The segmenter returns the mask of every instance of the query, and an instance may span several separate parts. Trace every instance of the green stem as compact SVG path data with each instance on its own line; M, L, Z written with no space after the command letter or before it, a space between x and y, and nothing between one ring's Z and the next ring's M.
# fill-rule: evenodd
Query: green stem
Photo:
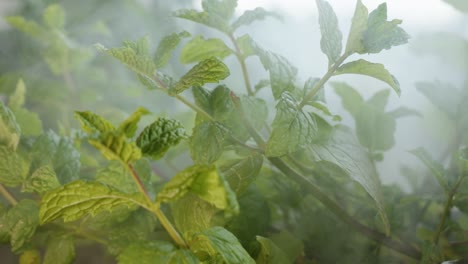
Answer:
M302 109L307 103L309 101L313 98L324 85L333 75L338 68L349 56L351 54L345 53L333 64L333 66L329 68L327 72L314 86L310 92L306 95L305 95L303 99L299 105L299 109Z
M14 197L1 183L0 185L0 193L10 204L14 206L18 204L17 200Z
M212 116L202 109L196 105L190 102L183 97L179 95L176 95L175 98L177 99L193 110L197 113L201 115L205 118L209 120L214 122L215 120Z
M251 86L247 68L244 55L241 50L233 34L234 33L229 33L228 36L232 42L234 46L236 51L235 54L240 64L242 72L244 79L246 89L249 96L253 96L254 92Z
M147 203L151 210L156 216L161 224L165 229L173 240L181 247L187 247L187 245L178 232L175 228L160 209L160 203L153 204L153 203L140 178L135 170L131 164L125 164L135 182L140 192L146 197Z

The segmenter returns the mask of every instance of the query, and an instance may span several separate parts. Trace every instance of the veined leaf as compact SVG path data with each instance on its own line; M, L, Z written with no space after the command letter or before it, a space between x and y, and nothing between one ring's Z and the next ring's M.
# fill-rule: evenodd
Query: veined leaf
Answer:
M199 62L212 57L216 57L222 59L232 54L232 50L228 47L225 44L221 39L214 38L208 39L204 39L202 35L198 35L185 45L182 49L180 57L181 62L185 64L190 63Z
M178 94L187 89L193 86L201 86L207 83L217 83L222 80L229 76L230 72L226 65L216 58L212 57L213 58L207 59L202 61L196 65L179 80L174 86L175 87L170 87L169 92L170 94L174 95Z
M97 132L104 133L109 132L115 130L115 127L108 121L102 117L89 111L79 112L81 111L76 111L75 113L75 117L80 121L82 129L86 132L89 133L93 133Z
M253 10L246 10L237 20L233 22L231 26L233 30L235 30L242 26L246 26L258 20L263 20L269 17L275 18L282 21L282 17L278 14L274 12L268 11L263 8L259 7L258 7Z
M37 202L27 199L23 199L16 205L7 212L4 219L4 223L9 231L10 238L10 242L13 252L18 253L34 234L37 227L39 223L38 214L38 207Z
M233 160L224 164L220 169L223 173L226 179L233 190L238 194L243 193L247 188L255 179L259 173L262 167L263 163L263 155L253 154L244 159Z
M104 157L109 160L117 160L121 161L125 163L130 163L141 158L142 154L140 149L136 144L132 142L128 142L125 135L119 133L113 132L101 133L98 139L89 139L88 142L101 152Z
M16 121L16 119L10 109L5 106L0 99L0 145L5 145L10 148L15 150L19 142L21 134L21 130Z
M198 197L194 194L188 194L171 204L171 213L173 217L175 225L181 233L185 239L190 240L193 234L207 229L213 226L212 223L213 218L215 218L215 214L220 211L216 207L202 199Z
M160 69L167 65L168 62L170 58L172 52L179 44L182 38L186 38L190 36L190 35L191 34L186 31L184 31L180 33L173 33L163 38L160 42L155 53L154 58L154 62L156 69Z
M433 159L429 153L423 148L418 148L411 151L409 152L416 156L419 160L425 164L425 165L436 179L441 187L445 190L444 191L448 192L449 190L448 180L446 176L446 172L442 164L441 164Z
M220 17L226 21L230 20L232 17L234 13L237 6L237 0L203 0L202 3L203 10L210 14L211 15L215 15Z
M294 152L312 143L317 129L315 121L312 116L304 112L298 107L298 103L290 93L284 92L276 107L277 111L275 118L272 124L273 131L266 145L266 155L270 157L275 157Z
M190 138L190 153L193 160L198 164L210 164L217 160L221 155L225 141L226 136L223 130L216 123L208 121L206 121L196 125L193 130L192 135Z
M337 165L348 174L349 177L360 184L372 198L376 205L377 210L385 227L386 233L390 233L390 227L385 210L380 181L378 177L376 169L369 157L369 154L357 143L355 138L350 136L348 131L342 131L341 129L335 131L329 141L321 144L315 144L309 148L310 150L315 156L318 161L323 161L330 162Z
M367 29L364 35L363 41L365 49L365 52L359 52L362 53L378 53L384 49L389 49L393 46L396 46L404 44L408 42L409 36L402 28L398 26L403 21L395 19L391 21L387 21L387 7L386 3L382 3L378 8L371 12L369 15L367 23Z
M133 264L137 259L139 264L152 264L156 263L179 264L198 264L200 263L196 257L193 253L186 249L177 249L171 244L167 242L163 241L142 242L133 243L122 251L117 258L119 264Z
M399 96L401 92L399 83L394 76L389 73L387 69L385 69L384 65L377 63L372 63L365 60L359 59L361 60L354 61L343 65L339 67L335 73L335 75L346 74L357 74L366 75L380 80L390 85Z
M61 186L57 178L56 174L51 165L46 165L41 167L40 167L32 173L32 174L26 181L23 185L22 192L35 192L41 195L49 191L57 188Z
M213 259L216 259L223 262L227 264L236 264L240 263L251 264L255 264L255 260L253 260L239 242L237 238L231 233L225 229L221 227L213 227L202 232L194 238L200 246L194 245L195 249L194 250L195 253L206 252L210 253L215 252L215 255L209 256Z
M51 29L57 29L61 30L64 28L65 22L65 12L60 5L56 4L53 4L48 6L45 10L43 14L43 21L44 25L45 25Z
M218 30L225 33L230 33L231 29L228 23L223 18L218 15L214 15L209 13L205 11L201 12L194 10L185 9L181 9L173 13L174 16L180 18L189 20Z
M368 9L363 5L361 0L357 0L355 11L352 21L351 28L348 37L346 48L346 53L351 54L356 52L359 53L365 53L365 47L363 41L364 33L367 29L368 19Z
M342 34L339 28L338 20L336 15L331 5L327 1L323 0L316 0L319 12L319 22L322 36L321 41L321 48L323 53L327 55L329 61L329 65L332 65L340 57L342 49Z
M109 211L122 205L131 206L136 204L143 207L147 207L146 201L140 193L136 194L126 194L111 189L106 186L96 182L86 182L79 180L65 185L58 189L47 193L42 200L39 212L40 223L43 224L52 221L58 218L62 218L66 222L77 220L83 216L89 214L93 216L104 211Z
M144 129L138 137L136 141L137 146L141 149L143 155L152 157L154 159L159 159L168 151L170 147L177 145L180 141L187 138L185 131L181 123L176 120L161 117L151 124Z
M150 111L145 108L141 107L139 107L136 111L120 124L118 130L119 131L123 132L126 136L128 138L132 138L134 135L137 129L137 125L140 120L142 116L149 114L150 114Z
M259 264L278 264L289 263L289 260L285 253L279 248L269 239L264 237L258 236L256 238L258 242L259 242L261 246L259 255L257 256L256 263Z
M121 162L111 161L107 166L99 169L96 174L95 180L101 183L125 193L135 193L139 191L134 181L128 171ZM138 174L140 177L142 175Z
M180 172L170 180L158 194L156 200L158 202L170 202L178 200L189 192L191 192L207 202L222 210L226 210L226 213L238 213L239 207L235 195L224 178L214 166L198 165L193 165Z
M75 245L74 241L72 237L68 235L63 235L59 236L50 238L47 244L47 248L44 256L44 260L43 264L68 264L73 262L75 258Z
M4 184L8 186L16 186L20 184L25 181L28 174L29 164L19 155L15 152L9 148L5 146L0 146L0 183Z

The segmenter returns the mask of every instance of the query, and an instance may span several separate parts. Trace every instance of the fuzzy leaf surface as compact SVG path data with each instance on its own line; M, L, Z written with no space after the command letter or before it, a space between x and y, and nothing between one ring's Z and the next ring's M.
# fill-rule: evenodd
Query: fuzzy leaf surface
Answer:
M92 133L99 132L104 133L109 132L115 130L115 128L109 121L102 117L90 111L85 111L81 112L76 110L75 114L76 118L80 121L82 129L86 132L88 133Z
M66 222L74 221L88 214L94 216L99 213L105 211L109 211L123 205L129 207L136 204L146 208L146 202L144 198L141 194L136 194L132 195L119 192L97 182L87 182L80 180L65 185L60 188L48 193L43 197L39 213L40 222L43 224L54 220L61 217Z

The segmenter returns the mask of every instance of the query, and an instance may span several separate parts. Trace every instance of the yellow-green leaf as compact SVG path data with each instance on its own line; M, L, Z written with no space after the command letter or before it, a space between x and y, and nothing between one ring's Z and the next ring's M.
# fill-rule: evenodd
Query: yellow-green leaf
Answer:
M137 129L137 125L140 120L142 116L150 114L150 111L143 107L139 107L139 108L120 124L118 130L122 132L129 138L133 137Z

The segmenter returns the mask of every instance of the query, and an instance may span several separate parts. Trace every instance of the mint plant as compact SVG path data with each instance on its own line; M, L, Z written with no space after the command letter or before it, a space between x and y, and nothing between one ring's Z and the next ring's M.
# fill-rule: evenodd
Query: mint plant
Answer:
M386 3L371 12L358 0L348 37L344 39L332 7L326 0L316 0L321 34L321 50L328 59L324 75L318 78L312 77L302 83L297 77L297 70L285 57L264 49L248 34L238 36L238 29L268 17L282 19L279 15L259 7L235 17L236 0L203 0L201 10L182 9L173 13L174 17L191 21L213 30L221 38L208 38L183 31L163 37L156 48L152 48L147 37L125 42L119 47L95 46L102 54L116 59L134 73L140 84L167 100L178 101L192 110L183 117L152 116L159 106L139 107L126 117L109 119L97 111L79 110L73 112L82 129L63 128L60 132L46 131L38 115L25 108L26 86L21 79L6 103L0 103L0 191L5 201L0 208L0 241L9 244L12 252L19 255L21 263L72 263L81 243L99 243L120 263L430 263L467 258L462 246L466 244L466 217L449 217L453 205L464 211L463 180L468 173L467 150L460 145L448 169L434 161L425 150L417 149L412 152L429 166L442 187L447 200L427 198L423 185L415 185L412 195L405 193L400 187L381 185L376 165L395 143L396 118L421 115L416 110L402 107L387 112L386 107L390 91L400 94L400 86L396 78L381 64L358 58L361 54L374 54L408 42L409 36L400 26L401 20L388 20ZM53 4L44 11L43 25L18 17L9 17L10 24L45 43L45 50L60 51L45 54L43 58L54 74L61 74L69 88L75 64L62 58L74 58L75 49L66 45L58 32L64 30L64 9ZM360 74L380 80L392 89L377 92L367 100L348 84L329 80L343 74ZM355 129L341 124L341 117L328 109L323 93L330 83L355 121ZM230 56L235 57L242 70L239 86L245 86L245 91L233 89L222 83L231 73L224 60ZM268 76L257 84L251 83L247 58L258 58ZM193 65L187 72L168 70L172 55L180 47L180 63ZM274 107L258 95L258 90L270 88ZM168 178L160 170L161 163L174 170ZM194 120L191 127L183 122L184 117ZM152 120L143 128L138 127L148 119ZM81 90L73 88L73 94L79 94Z

